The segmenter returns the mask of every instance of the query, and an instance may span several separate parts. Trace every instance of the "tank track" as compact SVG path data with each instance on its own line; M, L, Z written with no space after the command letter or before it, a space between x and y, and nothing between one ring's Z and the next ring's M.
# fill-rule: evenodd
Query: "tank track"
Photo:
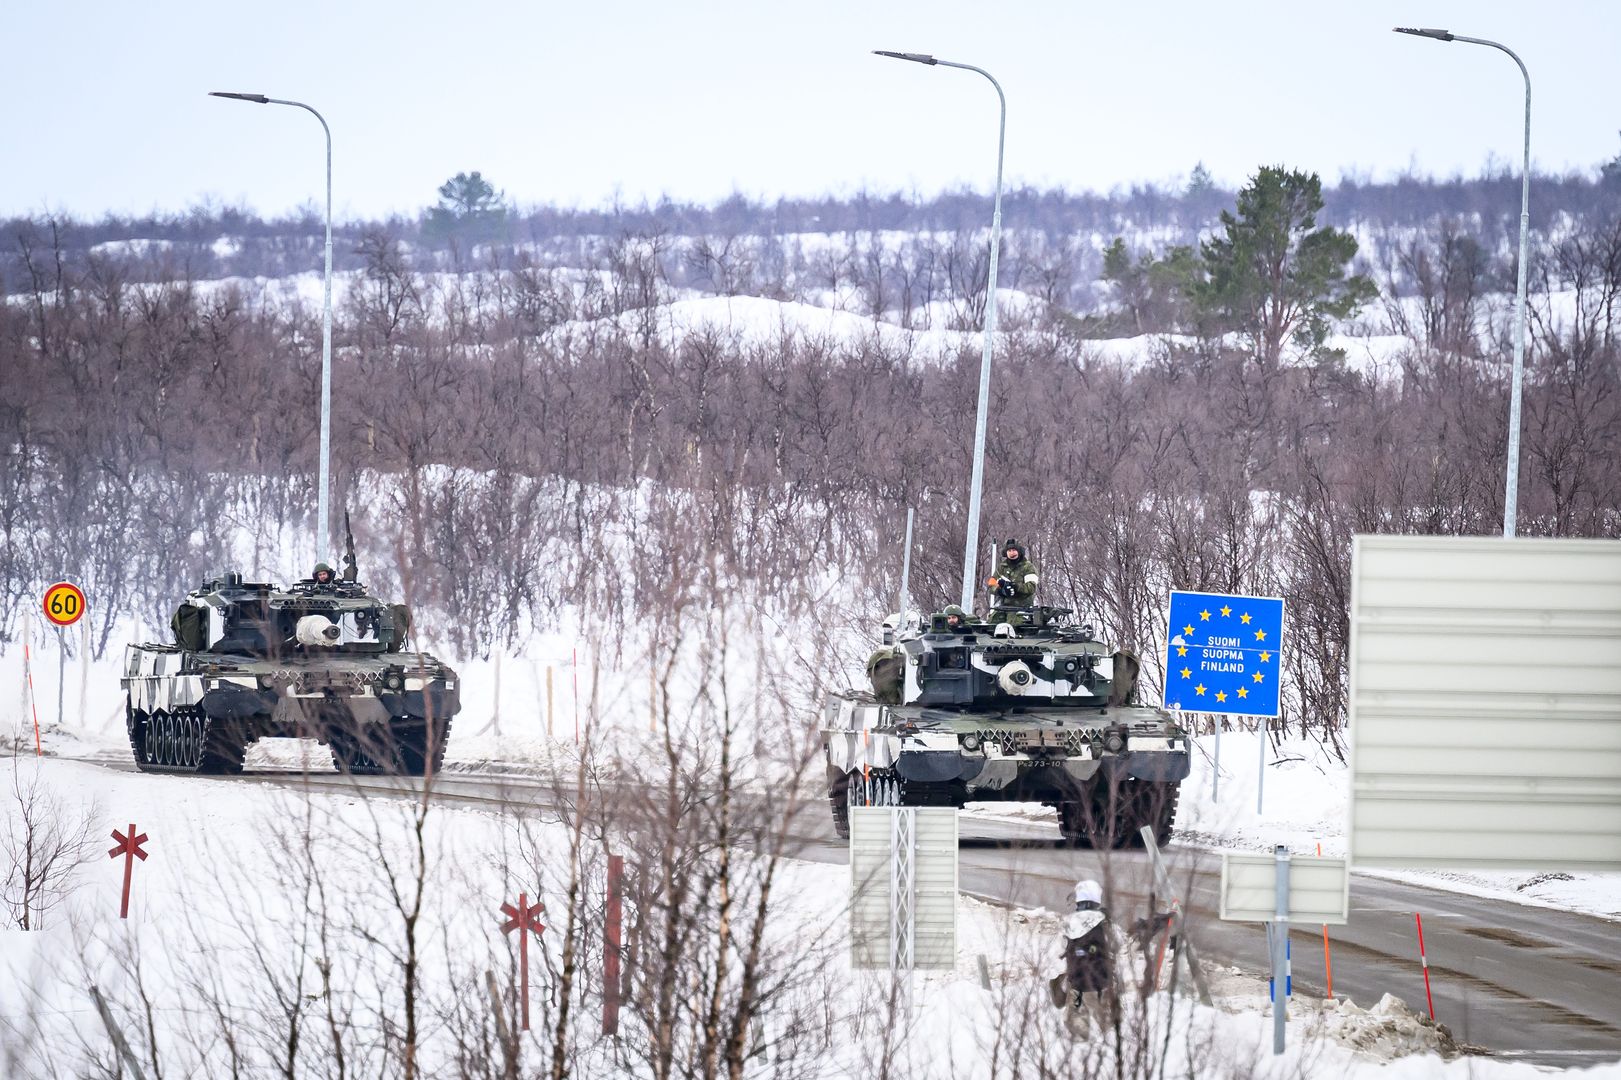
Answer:
M211 718L198 707L192 706L147 714L131 710L127 714L127 729L136 767L143 772L200 775L228 775L242 772L247 740L238 725Z
M1152 826L1156 843L1163 846L1171 840L1180 787L1179 782L1154 782L1126 779L1114 783L1096 782L1076 800L1059 803L1058 810L1060 831L1070 844L1098 849L1142 847L1141 827Z
M397 775L424 776L431 769L435 774L441 770L452 719L435 720L432 725L433 743L430 755L428 722L416 717L393 717L389 723L386 736L335 731L330 734L329 743L334 768L339 772L355 775Z

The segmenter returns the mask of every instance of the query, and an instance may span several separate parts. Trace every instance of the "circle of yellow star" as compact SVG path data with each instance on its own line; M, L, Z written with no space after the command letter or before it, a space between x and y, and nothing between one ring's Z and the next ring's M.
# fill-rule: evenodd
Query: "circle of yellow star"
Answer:
M1259 659L1264 663L1270 661L1270 651L1262 651L1259 655Z
M1194 628L1191 624L1184 626L1184 633L1187 635L1192 635L1194 632Z
M1227 694L1223 691L1218 691L1215 696L1218 703L1225 702Z
M1241 623L1247 625L1251 620L1251 615L1247 613L1243 613L1240 615Z
M1231 607L1225 605L1219 610L1223 617L1228 617L1231 613Z
M1196 694L1202 696L1206 693L1206 688L1202 685L1196 685L1195 690Z
M1185 679L1191 677L1191 669L1184 667L1180 673L1181 677Z
M1255 633L1255 637L1257 641L1264 641L1266 637L1266 632L1263 630L1257 630Z
M1200 614L1201 621L1208 621L1210 617L1210 612L1207 610L1203 610Z
M1177 646L1177 653L1179 657L1185 657L1187 652L1186 646Z
M1248 692L1247 688L1241 686L1237 688L1236 693L1239 698L1247 698Z
M1260 683L1264 682L1264 673L1258 672L1253 675L1253 679L1256 683Z

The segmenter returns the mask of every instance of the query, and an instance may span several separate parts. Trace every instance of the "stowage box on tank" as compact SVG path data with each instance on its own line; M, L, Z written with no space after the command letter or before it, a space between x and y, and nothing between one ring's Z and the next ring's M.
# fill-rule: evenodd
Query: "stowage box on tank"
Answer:
M907 629L897 643L904 661L903 704L883 704L864 691L837 692L826 699L823 724L831 806L837 832L848 836L848 806L961 805L970 801L1040 802L1056 807L1063 836L1072 841L1110 848L1140 841L1139 828L1151 825L1159 843L1169 840L1180 783L1190 772L1189 737L1168 712L1136 703L1137 659L1097 641L1090 627L1065 623L1068 609L1040 607L1018 610L1009 621L992 624L971 622L952 629L941 615Z
M125 691L127 729L137 765L143 772L240 773L246 745L265 737L311 737L329 745L334 765L342 772L420 774L441 764L450 723L460 706L456 672L429 654L404 651L410 628L409 609L377 600L355 581L302 581L284 589L229 573L190 592L171 620L174 643L127 645L122 686Z

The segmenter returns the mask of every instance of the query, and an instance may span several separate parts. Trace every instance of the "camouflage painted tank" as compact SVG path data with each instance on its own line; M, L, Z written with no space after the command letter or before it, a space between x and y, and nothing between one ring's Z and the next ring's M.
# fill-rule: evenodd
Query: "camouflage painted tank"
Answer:
M427 653L403 651L411 628L408 609L376 600L358 582L305 580L284 589L229 573L189 593L172 618L173 644L127 645L123 679L128 734L137 765L143 772L240 773L246 745L266 737L314 738L329 746L336 769L359 773L391 772L418 775L441 764L450 721L460 709L457 673Z
M826 699L823 729L833 818L839 835L848 836L848 807L875 805L961 805L970 801L1038 802L1056 807L1062 834L1070 841L1108 848L1138 841L1141 826L1151 826L1161 844L1169 839L1180 783L1190 772L1189 736L1166 711L1136 703L1137 659L1098 641L1091 627L1064 622L1068 609L1038 607L1006 613L1015 621L950 626L944 615L905 629L896 645L903 662L902 704L885 704L866 691L845 691Z

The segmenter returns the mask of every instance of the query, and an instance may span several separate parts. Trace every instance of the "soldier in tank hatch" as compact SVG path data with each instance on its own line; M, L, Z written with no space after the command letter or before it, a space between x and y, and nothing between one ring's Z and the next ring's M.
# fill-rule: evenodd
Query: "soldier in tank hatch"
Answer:
M1033 607L1034 596L1039 579L1038 573L1023 544L1014 539L1009 539L1001 547L1001 558L994 574L987 580L986 585L992 594L993 609L990 615L991 622L1009 622L1022 623L1029 620L1021 611Z
M866 666L866 672L877 701L883 704L901 705L904 668L904 653L894 642L894 632L899 620L893 615L885 619L881 646L869 656Z
M326 586L333 585L336 579L333 569L326 562L320 562L315 565L311 578L317 585Z

